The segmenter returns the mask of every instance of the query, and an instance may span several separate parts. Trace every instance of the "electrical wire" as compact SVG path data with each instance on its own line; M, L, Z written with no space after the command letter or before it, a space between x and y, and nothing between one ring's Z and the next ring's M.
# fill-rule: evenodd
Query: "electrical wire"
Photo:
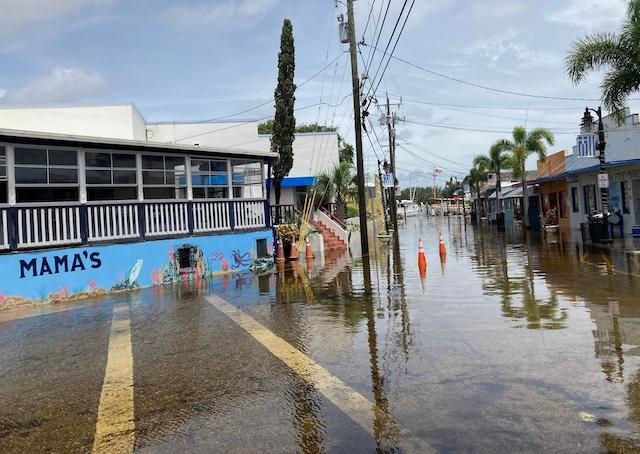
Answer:
M403 58L390 54L385 51L378 49L377 45L372 48L377 52L381 53L414 68L445 79L477 88L493 92L531 98L555 100L568 101L581 101L600 102L600 99L596 98L559 97L555 96L540 95L501 89L471 82L444 74L427 68L409 61ZM365 42L363 46L368 46Z
M174 140L173 143L194 138L232 128L241 126L244 124L252 123L256 120L251 120L249 121L243 122L227 127L200 133L193 135L179 138ZM305 80L296 87L299 88L305 85L327 69L335 62L345 55L348 51L343 51L328 64L310 77ZM216 119L206 120L202 122L212 122L221 119L239 115L258 108L274 101L272 100L236 114L231 114L224 117L220 117ZM257 120L259 121L271 118L273 116L268 116ZM308 106L304 108L310 108L312 106ZM303 110L301 109L293 109L296 110Z

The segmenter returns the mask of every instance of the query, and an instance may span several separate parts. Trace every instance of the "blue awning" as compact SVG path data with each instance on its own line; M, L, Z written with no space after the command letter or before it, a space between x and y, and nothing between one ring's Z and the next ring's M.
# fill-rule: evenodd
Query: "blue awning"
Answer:
M305 177L285 177L281 183L281 187L303 187L312 186L315 182L315 177L309 176ZM269 188L273 188L273 184L272 180L269 180Z

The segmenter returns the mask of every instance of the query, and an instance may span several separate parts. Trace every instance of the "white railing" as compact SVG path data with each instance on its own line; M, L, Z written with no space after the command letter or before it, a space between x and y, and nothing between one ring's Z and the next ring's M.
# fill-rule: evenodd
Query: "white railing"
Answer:
M100 205L87 207L88 237L88 241L99 241L135 238L139 237L139 227L138 210L136 204L126 204L124 205Z
M233 208L235 224L235 228L240 229L245 229L263 227L267 224L265 224L264 201L233 201Z
M189 233L188 218L188 212L186 203L153 203L144 205L145 221L145 235L150 237L157 236L165 236Z
M194 232L208 232L230 230L229 202L193 202Z
M323 224L333 233L337 236L347 245L349 244L349 234L348 230L343 227L334 220L331 217L321 210L316 210L313 215L314 216L314 220L319 221Z
M18 247L33 247L81 243L80 210L78 206L73 207L27 208L17 208L17 222L18 234L17 243Z
M9 225L7 221L7 210L1 210L0 223L0 229L1 233L0 238L0 249L7 249L10 247L8 229L9 231Z

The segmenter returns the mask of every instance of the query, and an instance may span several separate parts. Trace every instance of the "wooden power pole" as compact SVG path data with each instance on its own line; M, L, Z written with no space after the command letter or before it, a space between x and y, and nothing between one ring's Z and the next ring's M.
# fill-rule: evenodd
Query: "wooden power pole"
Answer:
M397 212L396 192L395 155L395 115L391 114L389 98L387 93L386 100L386 123L388 128L389 144L390 167L390 171L392 175L393 182L393 186L389 192L389 201L392 227L396 236L398 231Z
M351 65L352 75L353 93L355 141L356 153L358 198L359 218L362 254L368 264L369 247L366 212L365 183L364 160L363 155L362 136L360 90L359 76L357 62L357 54L353 0L347 0L348 40L349 38Z

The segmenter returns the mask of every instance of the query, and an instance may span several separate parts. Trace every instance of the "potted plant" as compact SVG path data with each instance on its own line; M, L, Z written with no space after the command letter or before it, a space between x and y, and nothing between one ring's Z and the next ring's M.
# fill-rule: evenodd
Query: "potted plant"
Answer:
M558 229L558 221L557 208L553 208L547 212L544 218L544 223L546 231L547 230L554 230Z
M288 258L291 253L291 246L294 240L299 237L299 229L298 225L294 224L281 224L277 226L278 234L282 242L282 245L285 257Z

